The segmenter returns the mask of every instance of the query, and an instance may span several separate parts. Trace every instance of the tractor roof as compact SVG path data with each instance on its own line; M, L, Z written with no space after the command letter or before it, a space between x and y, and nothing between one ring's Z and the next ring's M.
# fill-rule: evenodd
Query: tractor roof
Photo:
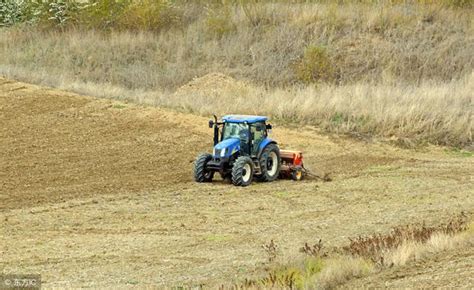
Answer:
M245 122L250 123L263 122L267 120L268 118L264 116L243 115L242 115L227 115L222 117L222 118L225 122L236 123L243 123Z

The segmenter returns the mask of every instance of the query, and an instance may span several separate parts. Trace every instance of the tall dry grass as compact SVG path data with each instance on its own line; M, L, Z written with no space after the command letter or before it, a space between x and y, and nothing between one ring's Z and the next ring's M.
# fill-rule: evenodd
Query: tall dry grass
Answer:
M232 286L235 288L254 289L268 288L301 289L333 289L351 280L396 267L401 267L421 259L429 259L432 255L451 250L462 249L474 246L474 223L462 212L461 215L453 217L445 223L436 226L410 225L394 228L392 232L384 235L379 234L351 239L351 243L346 247L325 248L320 239L314 246L310 246L306 243L300 251L308 255L303 259L278 256L277 252L270 251L271 258L265 268L265 272L260 279L247 279ZM272 248L277 248L275 242L271 241Z
M345 133L365 136L378 135L405 143L426 141L434 143L460 145L472 142L473 121L474 73L464 79L441 84L430 82L423 83L417 86L356 84L343 86L329 85L310 86L302 88L280 89L267 89L243 84L213 89L200 88L189 92L179 92L173 97L156 98L159 105L176 108L203 115L214 113L223 114L230 112L268 115L276 119L284 121L290 120L299 123L316 125L329 132Z
M72 26L65 30L39 30L34 26L4 29L0 33L0 64L25 68L34 73L47 71L55 77L62 75L82 81L113 84L133 89L174 89L195 77L216 71L271 87L279 87L310 82L328 82L343 85L357 82L418 84L425 80L430 80L442 82L460 78L471 73L474 66L474 28L472 20L474 14L472 9L455 9L426 5L388 5L386 0L378 4L285 4L281 3L261 4L250 17L238 6L226 5L192 6L180 13L188 16L183 22L152 33L152 27L161 27L160 21L173 23L177 17L172 15L160 16L164 9L161 5L152 6L151 16L144 12L143 6L132 6L123 12L131 14L118 27L130 27L131 31L123 30L103 30L106 26L98 25L101 30ZM259 18L258 25L253 25L249 18ZM323 52L315 55L314 48Z
M416 4L427 1L338 1L316 1L312 3L287 4L283 2L259 3L252 1L229 1L200 4L184 2L181 7L157 5L149 11L143 0L121 12L121 19L107 25L98 24L70 26L62 29L40 29L32 25L0 29L0 74L7 77L73 90L77 92L96 96L126 99L202 114L231 112L268 115L281 121L321 126L325 131L361 135L378 135L407 145L424 142L457 146L467 146L472 143L474 40L473 9L468 5L459 8L448 1L435 1L429 5ZM176 89L195 78L213 72L220 72L246 82L243 86L173 93ZM163 17L154 19L155 14Z

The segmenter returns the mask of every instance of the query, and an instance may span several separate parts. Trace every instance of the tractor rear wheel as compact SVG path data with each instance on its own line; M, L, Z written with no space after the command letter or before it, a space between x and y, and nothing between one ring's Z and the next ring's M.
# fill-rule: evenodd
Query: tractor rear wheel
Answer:
M206 170L206 166L208 162L212 159L212 155L207 153L202 153L204 154L199 155L195 162L194 167L194 178L196 182L211 182L213 178L214 174L214 172L212 171Z
M233 166L232 171L232 183L236 186L247 186L251 183L253 178L254 168L253 162L251 158L247 156L240 156L242 157L238 157Z
M261 170L261 175L258 176L259 180L265 182L274 181L279 176L280 170L281 160L279 148L276 144L268 144L264 149L259 159L259 162Z

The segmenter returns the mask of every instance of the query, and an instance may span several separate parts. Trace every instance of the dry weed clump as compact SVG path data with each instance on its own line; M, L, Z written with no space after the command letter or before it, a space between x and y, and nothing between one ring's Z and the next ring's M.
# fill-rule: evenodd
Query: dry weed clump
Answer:
M305 243L303 247L300 248L300 252L304 253L309 256L315 257L316 258L320 258L327 257L328 253L324 250L323 249L323 244L322 239L318 239L320 240L316 243L312 245Z
M408 243L425 243L432 238L434 234L454 235L455 234L467 230L467 216L463 212L460 215L451 219L445 224L436 226L416 225L408 225L394 228L387 234L376 234L368 236L360 236L354 239L349 238L350 244L342 249L348 254L355 256L370 258L372 261L381 265L385 265L384 256L386 252L400 247Z
M268 244L266 244L262 245L263 250L264 249L268 256L268 262L272 262L276 259L277 255L278 247L274 242L272 239Z

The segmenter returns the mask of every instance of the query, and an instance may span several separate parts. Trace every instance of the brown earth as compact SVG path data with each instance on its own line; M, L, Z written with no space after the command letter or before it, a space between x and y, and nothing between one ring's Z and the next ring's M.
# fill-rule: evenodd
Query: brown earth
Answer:
M329 245L340 245L347 242L347 237L386 231L394 226L424 220L429 223L440 223L453 214L462 211L472 212L474 205L473 158L452 150L432 146L416 150L407 150L380 143L320 134L315 127L285 128L274 124L273 136L283 148L304 150L306 163L314 172L331 174L333 182L322 182L316 179L296 183L289 180L282 180L272 183L255 183L246 188L238 188L218 180L211 184L195 184L192 179L192 161L199 152L210 150L212 137L205 118L162 109L92 98L0 78L0 201L2 226L1 233L0 266L5 273L41 273L45 286L96 287L171 285L216 285L252 276L268 259L260 246L272 239L279 245L279 255L285 259L300 255L297 250L304 243L321 238ZM458 280L440 285L462 285L462 280ZM472 257L472 252L461 256Z

